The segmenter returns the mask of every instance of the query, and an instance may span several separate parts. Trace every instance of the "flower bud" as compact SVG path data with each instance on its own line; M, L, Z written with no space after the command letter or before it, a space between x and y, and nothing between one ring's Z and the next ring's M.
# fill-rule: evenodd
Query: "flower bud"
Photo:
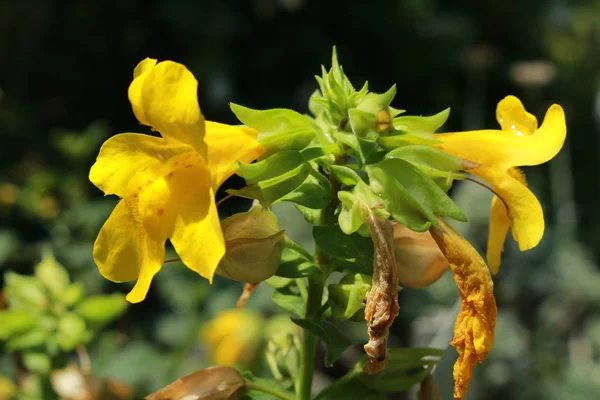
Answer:
M250 211L233 215L221 222L221 226L226 246L226 253L221 261L217 270L218 275L241 282L252 283L263 281L274 275L278 268L284 244L283 239L284 231L280 230L278 222L274 214L259 207L255 207Z
M338 284L333 284L329 285L329 300L331 307L333 318L337 320L348 320L359 321L364 320L365 299L371 288L372 284L371 277L363 274L354 274L344 276Z
M439 279L444 272L448 269L449 263L441 251L429 232L416 232L411 230L399 223L394 223L393 229L395 258L399 281L402 285L415 288L424 288L428 286Z

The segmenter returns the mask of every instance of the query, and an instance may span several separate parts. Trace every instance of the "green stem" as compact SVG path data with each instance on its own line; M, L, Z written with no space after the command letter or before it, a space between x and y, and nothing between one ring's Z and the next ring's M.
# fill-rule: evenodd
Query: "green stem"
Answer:
M311 392L313 377L316 349L317 341L317 337L306 329L302 331L301 356L301 361L299 379L296 385L296 389L298 400L309 400L311 397ZM325 280L326 280L326 273L324 272L309 277L308 294L305 319L311 319L316 317L321 306Z
M280 399L285 400L295 400L293 396L285 392L277 390L272 387L260 385L255 382L246 381L246 388L249 390L254 390L270 394Z
M299 244L295 242L286 235L284 236L285 246L286 247L300 254L306 258L307 260L312 261L313 257L304 247Z

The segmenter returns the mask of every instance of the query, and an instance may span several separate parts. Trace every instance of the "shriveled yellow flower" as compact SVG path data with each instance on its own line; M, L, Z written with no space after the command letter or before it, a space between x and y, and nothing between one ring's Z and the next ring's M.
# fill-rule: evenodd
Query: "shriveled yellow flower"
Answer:
M94 245L94 259L102 275L113 282L138 281L126 299L134 303L144 300L154 275L161 269L165 256L165 242L169 238L185 266L211 281L218 265L225 252L225 246L215 203L214 195L219 186L235 172L237 161L250 162L262 154L264 148L256 141L257 131L205 121L197 101L197 80L184 65L170 61L159 62L148 58L137 64L128 94L134 112L139 122L159 132L162 137L131 133L114 135L104 143L90 173L90 180L107 195L114 194L122 198L102 228Z
M487 255L487 260L494 274L498 271L505 240L509 227L522 252L535 247L541 240L544 230L543 210L537 198L527 187L524 174L515 167L538 165L551 160L561 149L566 137L566 127L564 111L561 106L554 104L548 110L542 124L538 129L537 118L526 111L520 100L513 96L507 96L497 105L496 116L502 130L487 130L439 134L434 135L443 143L437 145L438 148L448 153L481 165L468 171L487 181L501 198L495 196L492 200Z
M259 314L250 310L244 309L230 309L220 313L202 329L201 338L209 345L214 363L225 366L241 365L246 367L250 365L260 347L263 338L262 334L263 324L262 320Z
M472 375L472 370L477 363L485 360L494 343L494 331L496 322L497 308L493 292L493 283L489 269L483 260L472 246L449 225L443 219L438 218L439 228L430 228L431 235L450 264L454 279L461 296L461 309L456 320L453 339L451 343L457 350L459 356L454 366L453 374L455 382L454 393L454 399L463 399L467 391Z

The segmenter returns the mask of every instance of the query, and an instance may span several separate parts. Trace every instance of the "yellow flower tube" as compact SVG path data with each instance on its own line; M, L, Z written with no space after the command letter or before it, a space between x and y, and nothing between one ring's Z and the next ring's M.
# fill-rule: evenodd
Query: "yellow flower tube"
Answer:
M505 238L509 227L522 252L535 247L541 240L544 230L544 222L543 211L537 198L527 187L524 174L515 167L537 165L549 161L559 152L566 138L566 127L564 111L561 106L554 104L548 110L540 128L534 115L527 112L520 100L513 96L508 96L498 103L496 115L502 130L487 130L439 134L434 135L441 143L435 146L452 155L477 163L478 167L468 170L489 183L500 197L496 196L492 199L487 255L488 264L494 274L498 272Z
M90 180L107 195L115 194L121 198L114 210L101 229L94 245L93 256L101 274L113 282L138 281L126 299L134 304L145 298L154 275L162 268L165 256L165 241L169 239L185 265L211 281L219 263L226 250L214 197L216 190L236 169L236 161L251 162L265 151L256 139L257 131L205 121L197 101L197 81L191 72L181 64L170 61L159 62L148 58L137 64L128 94L134 113L141 124L149 126L160 133L161 137L132 133L118 134L108 139L103 145L90 173Z

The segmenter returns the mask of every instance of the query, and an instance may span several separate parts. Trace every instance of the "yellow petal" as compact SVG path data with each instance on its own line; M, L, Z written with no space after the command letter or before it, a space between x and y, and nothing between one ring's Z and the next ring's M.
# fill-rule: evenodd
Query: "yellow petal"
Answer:
M258 132L249 128L242 128L208 121L206 124L206 133L205 140L208 150L208 163L211 170L214 191L237 170L237 161L249 163L259 157L264 153L264 148L257 140Z
M171 238L171 241L182 261L186 266L212 282L215 271L225 252L225 245L220 225L219 218L214 199L214 193L210 186L210 179L208 173L195 168L184 169L185 174L180 174L176 171L169 181L170 192L169 205L164 210L176 210ZM189 186L192 181L194 186Z
M545 226L543 212L541 205L536 197L527 187L524 182L524 178L517 169L509 170L510 174L490 168L480 167L471 171L491 184L500 197L508 204L510 224L514 239L518 242L520 250L523 251L536 247L542 238ZM499 229L496 233L500 233Z
M510 227L510 222L504 203L495 195L492 200L491 206L487 252L486 256L488 264L493 274L498 272L501 262L501 254L503 250L506 237L506 235Z
M148 73L153 69L157 62L156 59L147 58L143 60L135 67L133 75L134 78L128 90L128 95L135 115L139 122L145 125L150 125L147 121L143 107L141 107L142 101L141 97L143 84Z
M507 96L498 103L496 111L497 120L503 131L513 132L518 136L526 134L532 134L537 129L538 125L536 117L526 111L521 101L514 96Z
M505 170L511 167L518 166L536 165L546 162L555 156L560 150L566 137L566 127L564 111L560 106L555 104L548 109L542 126L530 135L526 134L519 136L513 131L486 130L441 134L436 134L435 138L443 142L434 146L455 156L484 165L494 167Z
M124 133L109 138L102 146L96 161L90 171L89 180L107 195L115 194L121 197L126 197L128 185L134 175L141 170L154 170L163 162L178 154L192 150L188 145L168 145L163 138L133 133Z
M145 297L150 285L152 278L160 269L164 260L164 242L159 242L152 239L140 227L129 211L126 202L122 200L117 205L102 228L94 244L93 256L101 274L106 278L115 282L124 282L139 279L134 288L127 296L127 300L133 303L142 301Z
M165 61L150 67L151 62L145 60L143 65L136 67L137 74L129 88L129 98L136 116L142 124L150 126L157 131L169 142L176 141L190 145L204 157L206 154L206 147L204 143L204 119L197 100L197 82L194 76L184 65L170 61Z

